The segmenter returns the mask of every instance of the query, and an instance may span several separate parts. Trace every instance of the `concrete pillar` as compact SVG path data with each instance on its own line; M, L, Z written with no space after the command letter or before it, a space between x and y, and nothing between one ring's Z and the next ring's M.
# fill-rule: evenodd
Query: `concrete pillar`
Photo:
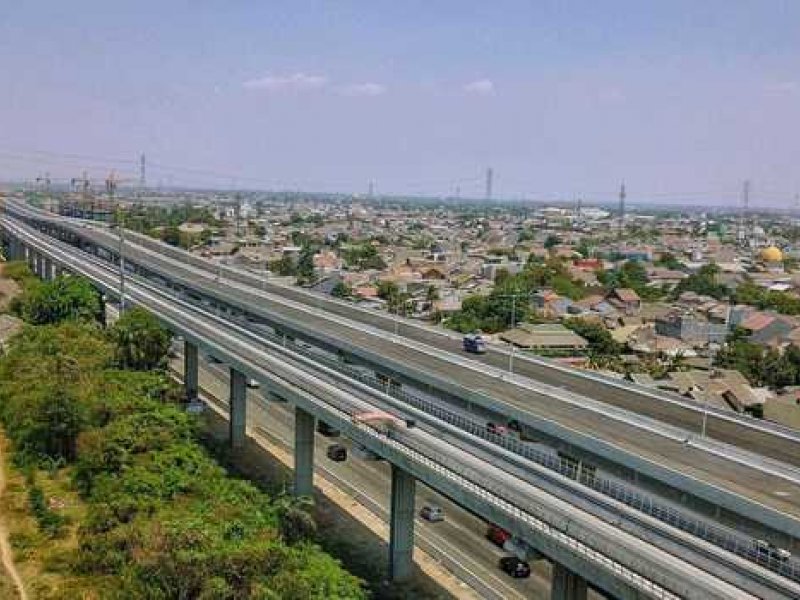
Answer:
M53 271L53 263L49 258L44 258L43 263L43 278L48 281L53 279L55 277Z
M37 253L34 260L35 261L35 265L34 269L36 273L40 278L44 279L44 271L43 264L44 260L43 256Z
M299 407L295 407L295 414L294 474L294 496L311 496L313 492L314 450L315 416Z
M196 345L188 341L184 341L184 378L186 398L189 402L197 401L198 396L198 349Z
M247 391L245 375L231 367L230 371L229 427L229 440L231 448L235 449L243 447L246 441L246 399Z
M587 581L559 563L553 563L551 591L551 600L586 600L587 596Z
M389 578L393 581L403 581L411 576L413 565L415 498L415 480L413 476L396 465L392 464L391 469L390 533L389 556Z

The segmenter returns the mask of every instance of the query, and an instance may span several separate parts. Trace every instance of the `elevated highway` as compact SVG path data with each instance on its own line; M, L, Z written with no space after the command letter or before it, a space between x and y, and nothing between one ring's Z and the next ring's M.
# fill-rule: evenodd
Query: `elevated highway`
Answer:
M709 415L709 433L727 445L699 438L694 427L686 429L679 425L693 422L703 414L699 407L668 397L656 397L612 381L604 381L541 361L516 359L520 369L514 376L497 366L483 363L461 353L444 350L456 345L452 337L414 325L403 324L402 336L387 332L385 326L395 320L313 295L303 290L271 283L248 273L216 266L198 257L141 236L129 235L123 246L128 267L157 278L189 297L196 297L227 312L271 325L275 330L300 338L372 367L391 380L408 383L437 394L469 411L517 420L526 426L528 434L575 460L606 471L649 492L683 504L688 509L800 552L800 477L796 468L800 435L749 418L720 412ZM118 255L120 239L107 230L70 222L15 204L8 204L8 211L53 233L60 233L111 258ZM524 374L526 368L546 375L568 385L554 386ZM504 363L503 354L494 351L487 360ZM572 388L583 386L590 395L576 394Z
M220 317L173 297L171 293L138 279L128 288L132 300L149 307L173 329L232 365L237 373L255 377L284 397L291 397L301 409L339 426L361 444L439 490L481 515L508 528L561 564L573 564L575 556L603 544L603 555L626 566L632 562L648 572L648 595L658 595L663 577L652 575L659 583L649 580L651 568L679 555L690 565L714 564L714 572L727 571L725 578L764 598L790 584L777 581L754 565L737 562L738 558L723 555L693 539L665 530L662 524L649 524L651 531L642 535L643 519L621 507L591 498L572 481L549 477L518 458L470 436L469 442L447 422L437 421L372 390L347 383L331 371L327 375L337 386L319 382L320 364L305 364L318 374L286 383L287 373L297 374L297 357L276 359L274 353L287 353L279 344L266 342L231 321L230 316ZM108 264L92 256L78 258L79 252L52 240L47 240L10 219L2 219L5 230L38 254L91 278L109 293L118 293L116 274ZM567 519L569 531L581 531L583 515L590 515L592 545L572 546L565 555L541 540L544 530L538 526L535 536L520 530L520 520L531 525L528 512L520 512L519 505L529 507L532 500L540 507L545 506ZM346 416L357 408L373 410L377 407L416 415L425 426L375 440L369 437L376 432L357 427ZM569 572L583 572L601 588L623 597L632 597L630 588L620 588L618 575L611 582L579 565ZM643 566L640 559L656 548L667 555ZM486 509L495 500L514 515L510 518ZM432 476L413 461L434 468L448 469L451 475ZM510 394L526 381L498 379L498 385L508 385ZM236 404L232 402L232 439L236 438ZM678 597L717 597L710 595L695 596L694 590L682 589ZM726 588L727 597L739 597L742 588ZM638 521L636 528L626 531L622 521ZM325 412L320 413L319 398L328 398ZM552 529L539 510L535 518ZM457 481L461 486L455 491L447 486ZM607 531L603 526L616 521L616 526ZM48 272L48 267L35 263L40 271ZM645 546L632 532L647 539ZM464 491L480 496L478 501ZM693 451L706 452L701 448L689 448ZM583 505L574 498L583 496ZM634 559L629 549L636 548ZM275 365L265 370L265 363Z

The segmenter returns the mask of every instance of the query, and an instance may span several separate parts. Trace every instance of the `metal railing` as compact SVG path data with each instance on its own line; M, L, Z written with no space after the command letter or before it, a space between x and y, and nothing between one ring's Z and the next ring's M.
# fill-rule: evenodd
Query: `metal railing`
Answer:
M662 500L613 480L599 476L570 460L566 460L510 435L500 435L490 432L484 423L447 409L437 403L408 392L401 387L391 382L366 373L330 356L314 351L284 336L259 329L259 334L298 353L324 363L345 375L393 397L471 434L491 442L562 475L653 518L771 570L794 581L800 582L800 565L796 559L781 560L776 553L759 552L755 539L681 512Z

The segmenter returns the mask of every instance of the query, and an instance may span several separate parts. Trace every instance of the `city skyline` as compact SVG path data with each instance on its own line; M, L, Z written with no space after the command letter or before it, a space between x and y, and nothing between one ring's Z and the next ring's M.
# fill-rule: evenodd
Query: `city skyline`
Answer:
M219 187L254 187L366 193L370 180L379 194L481 197L486 167L495 169L494 194L496 198L571 197L612 201L623 178L632 191L631 201L654 199L708 202L737 198L743 178L754 181L751 207L789 205L800 185L792 159L800 152L800 84L796 79L800 43L791 30L800 8L787 2L676 3L648 8L621 1L601 9L580 1L567 7L510 2L497 7L456 3L368 6L357 3L311 4L302 10L279 2L266 7L165 7L146 2L120 8L82 1L80 10L51 3L2 9L0 68L6 75L6 91L0 99L0 177L75 177L86 167L96 176L110 167L136 177L135 162L143 151L150 162L150 183ZM106 161L62 158L72 153Z

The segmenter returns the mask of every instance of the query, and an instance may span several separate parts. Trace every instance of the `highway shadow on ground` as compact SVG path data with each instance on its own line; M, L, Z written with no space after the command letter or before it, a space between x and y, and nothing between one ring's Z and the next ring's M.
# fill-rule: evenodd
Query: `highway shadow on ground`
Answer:
M367 526L325 496L315 487L315 516L319 532L319 544L328 552L340 560L348 571L365 580L373 598L377 600L455 600L454 596L416 566L411 580L404 584L387 584L388 551L387 544ZM227 448L228 422L212 411L205 411L208 427L207 445L219 461L233 472L251 481L268 494L278 494L292 487L292 470L249 437L244 448L233 453Z

